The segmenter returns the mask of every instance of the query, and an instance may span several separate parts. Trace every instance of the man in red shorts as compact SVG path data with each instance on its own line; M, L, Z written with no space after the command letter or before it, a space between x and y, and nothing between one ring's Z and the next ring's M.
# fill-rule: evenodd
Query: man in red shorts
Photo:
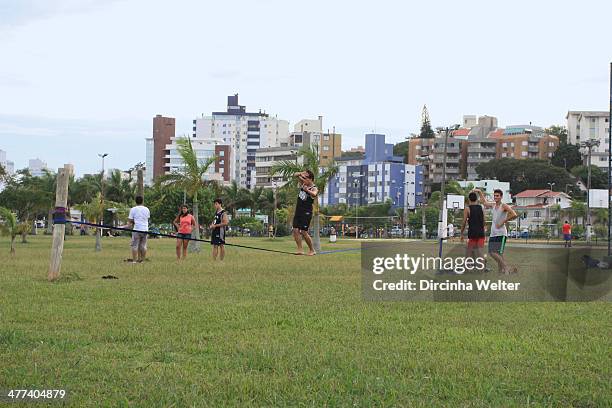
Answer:
M486 258L484 258L485 230L485 221L483 207L478 201L477 193L473 191L468 194L468 205L464 210L464 215L461 230L461 242L464 242L464 232L467 225L468 229L468 242L466 250L466 258L482 258L486 263ZM486 267L482 270L479 271L489 272Z

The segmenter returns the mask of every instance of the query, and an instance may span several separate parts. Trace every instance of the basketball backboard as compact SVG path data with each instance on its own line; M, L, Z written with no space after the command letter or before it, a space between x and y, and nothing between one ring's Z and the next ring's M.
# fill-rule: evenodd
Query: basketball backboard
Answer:
M459 210L460 209L464 209L465 199L464 195L448 194L447 197L446 201L447 205L446 208L449 209Z
M608 203L609 197L608 190L604 189L590 189L589 194L589 204L590 208L608 208Z

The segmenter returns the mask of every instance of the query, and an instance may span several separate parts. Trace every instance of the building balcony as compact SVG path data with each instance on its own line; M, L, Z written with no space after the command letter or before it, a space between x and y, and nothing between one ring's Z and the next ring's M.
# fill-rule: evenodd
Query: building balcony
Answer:
M458 167L447 167L446 170L446 174L459 174L461 169ZM433 174L437 176L437 175L441 175L443 173L443 169L439 168L441 169L438 169L434 170Z
M481 163L490 161L496 159L496 155L490 155L492 156L476 157L468 157L467 160L468 166L469 164L470 163Z
M446 163L449 164L456 164L460 162L461 158L458 156L447 156L446 159ZM434 158L434 163L437 165L441 165L445 162L443 156L438 157Z
M496 147L495 145L491 147L476 147L468 146L468 152L471 153L496 153Z

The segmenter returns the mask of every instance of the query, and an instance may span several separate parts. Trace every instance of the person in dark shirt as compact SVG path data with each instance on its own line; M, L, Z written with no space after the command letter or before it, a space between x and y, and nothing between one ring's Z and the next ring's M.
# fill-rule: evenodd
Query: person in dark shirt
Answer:
M468 229L468 243L466 249L466 257L474 259L478 257L484 259L485 232L485 220L483 208L479 201L478 196L474 190L468 194L468 205L464 210L464 215L461 230L461 242L464 242L464 232L467 225ZM486 267L484 270L487 271Z
M209 227L211 230L211 239L213 260L216 261L218 255L221 262L223 261L225 256L225 249L224 249L227 225L230 223L226 212L222 207L222 200L218 198L214 200L215 213L214 220Z
M306 171L294 173L294 177L298 177L298 185L299 189L293 222L293 236L297 246L297 255L303 255L302 239L306 242L309 248L308 256L316 255L312 242L312 240L308 232L313 212L313 204L318 194L317 188L314 184L314 174L309 170L304 170Z

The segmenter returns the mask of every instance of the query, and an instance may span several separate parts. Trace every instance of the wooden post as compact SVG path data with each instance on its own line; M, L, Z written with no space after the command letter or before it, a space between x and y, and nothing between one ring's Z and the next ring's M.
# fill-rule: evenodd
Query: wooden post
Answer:
M64 244L65 230L66 224L59 222L54 224L50 264L48 272L48 281L54 281L60 277L61 266L61 262ZM56 195L56 199L55 203L56 209L66 209L67 204L69 176L70 172L68 168L65 167L58 169Z
M137 171L137 196L140 196L144 198L144 185L143 170L139 168Z

